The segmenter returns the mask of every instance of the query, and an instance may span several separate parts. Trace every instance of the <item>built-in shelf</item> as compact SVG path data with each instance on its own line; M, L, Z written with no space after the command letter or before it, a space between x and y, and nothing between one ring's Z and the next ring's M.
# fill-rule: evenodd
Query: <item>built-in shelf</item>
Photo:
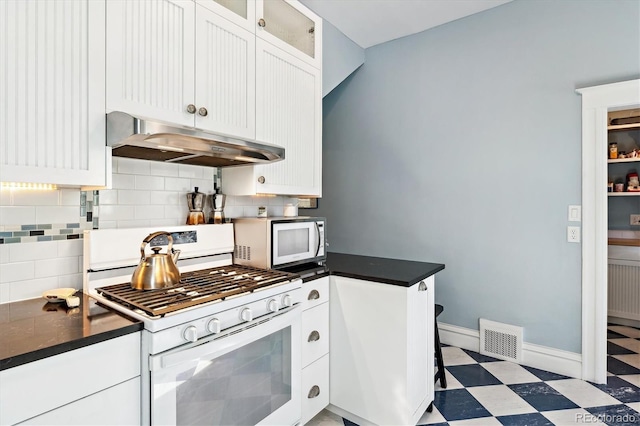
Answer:
M627 130L632 129L640 129L640 123L632 123L628 124L610 125L607 127L609 131Z
M616 163L625 163L636 162L640 162L640 157L636 157L634 158L630 158L612 159L608 159L607 162L611 164Z
M612 196L616 197L623 196L640 196L640 192L607 192L608 196Z

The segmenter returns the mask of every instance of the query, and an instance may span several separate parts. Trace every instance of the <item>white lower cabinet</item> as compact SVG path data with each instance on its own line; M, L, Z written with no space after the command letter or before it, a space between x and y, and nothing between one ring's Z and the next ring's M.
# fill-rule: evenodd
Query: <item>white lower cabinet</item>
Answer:
M303 391L302 400L302 415L301 424L305 424L326 407L329 403L329 355L327 354L322 357L303 369L302 378L302 387Z
M20 423L31 424L139 424L140 417L140 333L137 332L4 370L0 372L0 425L11 425Z
M323 277L303 284L303 289L305 296L302 315L302 397L302 413L301 424L305 424L329 404L329 277Z
M332 276L330 290L330 364L330 410L358 424L399 425L415 425L434 398L434 276L430 277L410 287L385 284L337 276Z
M119 425L135 425L140 423L140 376L86 397L20 423L22 425L75 425L82 426L90 424Z

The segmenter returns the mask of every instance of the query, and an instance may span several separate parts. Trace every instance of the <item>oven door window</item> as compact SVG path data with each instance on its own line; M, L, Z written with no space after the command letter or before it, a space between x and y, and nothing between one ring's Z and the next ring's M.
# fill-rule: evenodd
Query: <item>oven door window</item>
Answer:
M291 325L247 343L223 350L210 356L204 356L152 373L152 424L198 425L254 425L259 423L294 424L299 418L299 412L287 413L291 410L299 411L299 376L294 368L300 365L294 360L296 351ZM233 335L219 340L234 339ZM215 340L205 345L217 345Z

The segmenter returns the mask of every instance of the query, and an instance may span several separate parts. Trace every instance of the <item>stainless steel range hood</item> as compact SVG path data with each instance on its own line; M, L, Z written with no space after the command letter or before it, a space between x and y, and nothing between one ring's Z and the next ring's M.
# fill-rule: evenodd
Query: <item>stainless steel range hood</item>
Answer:
M178 126L132 116L126 113L115 111L107 114L107 145L113 148L112 155L122 157L195 165L217 167L224 167L273 162L283 160L285 156L285 151L283 147L269 144L231 138L202 131L192 128Z

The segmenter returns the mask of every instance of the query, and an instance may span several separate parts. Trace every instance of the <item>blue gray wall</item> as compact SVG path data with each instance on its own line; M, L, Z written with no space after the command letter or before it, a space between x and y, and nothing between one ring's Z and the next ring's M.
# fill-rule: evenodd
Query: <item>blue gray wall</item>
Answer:
M516 1L415 35L366 49L366 63L324 99L323 197L313 214L327 216L330 251L446 263L446 269L436 276L436 301L446 306L440 321L476 330L480 317L525 327L525 342L581 353L581 246L566 242L568 205L581 203L581 99L574 89L640 77L640 1L618 1Z
M322 96L324 97L337 86L350 74L364 63L365 57L365 50L355 43L329 22L325 20L323 23L323 91Z

